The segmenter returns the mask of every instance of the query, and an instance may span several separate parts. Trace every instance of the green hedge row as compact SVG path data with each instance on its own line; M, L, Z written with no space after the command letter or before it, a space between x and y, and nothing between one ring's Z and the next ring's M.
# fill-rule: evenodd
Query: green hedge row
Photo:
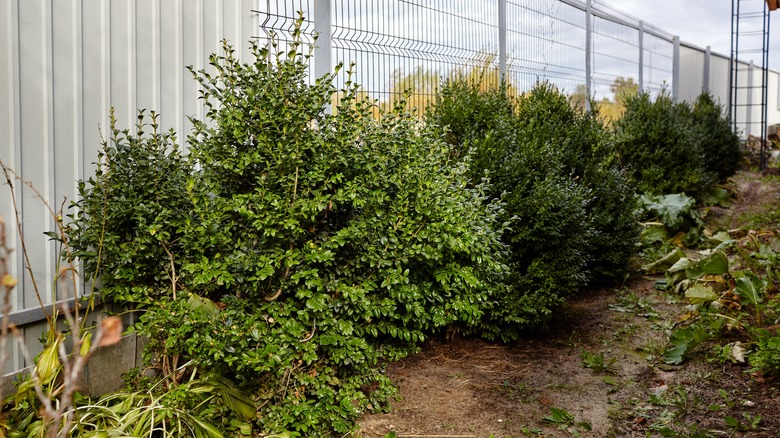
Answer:
M634 191L628 179L613 161L612 135L595 114L584 113L574 108L566 95L548 84L539 84L527 94L518 98L510 97L505 88L483 91L479 84L465 80L454 80L445 84L435 107L427 114L427 123L445 129L443 135L460 154L474 153L472 182L476 184L485 176L491 181L489 196L505 200L504 220L510 225L502 238L510 250L511 277L509 293L498 297L499 305L482 323L481 334L491 338L514 339L524 330L545 322L566 297L588 286L622 278L628 268L628 259L634 254L638 231Z
M639 166L640 160L690 152L678 144L687 140L685 126L666 117L674 116L705 125L720 120L717 106L703 98L693 110L642 94L629 102L625 117L612 132L595 114L576 111L562 92L544 83L518 98L508 96L506 87L485 91L465 81L448 82L422 124L403 103L376 118L377 109L351 81L344 90L333 89L333 74L308 83L308 60L296 31L293 46L285 53L276 46L253 47L254 63L240 63L229 46L209 60L216 73L194 72L207 107L206 120L196 120L184 154L173 132L158 132L155 114L149 119L140 114L136 130L116 130L103 148L96 175L80 184L80 196L69 232L70 243L87 272L98 274L104 299L136 306L143 312L135 329L150 338L147 360L182 364L234 380L251 393L258 410L253 426L264 435L284 431L303 436L342 436L353 429L362 412L384 409L395 389L383 373L384 364L415 352L426 338L448 327L492 339L511 340L547 321L567 297L587 287L624 278L638 238L635 186L641 189L662 172ZM721 167L679 176L694 187L702 188L710 172L728 175L731 149L702 143L695 155L697 162ZM173 370L159 390L174 387L183 372ZM324 110L338 93L341 103L330 112ZM700 151L717 151L719 159ZM681 171L683 162L668 169Z
M195 121L185 157L175 145L173 133L161 133L141 120L135 132L114 130L111 142L105 145L97 175L81 185L81 197L71 230L71 243L88 271L100 272L102 294L107 300L133 304L144 310L135 330L149 337L149 359L183 363L235 380L251 391L258 407L257 429L264 433L288 431L307 436L344 435L364 411L382 409L395 390L382 371L386 363L414 352L427 336L454 324L474 328L506 287L505 246L501 240L503 209L499 201L488 198L486 185L471 184L469 160L456 160L449 145L439 139L435 130L424 126L402 105L376 120L372 101L360 100L357 85L341 91L341 104L329 114L324 109L336 92L332 75L307 83L308 57L299 54L298 40L287 55L254 46L254 64L240 64L229 47L210 60L217 73L195 72L207 109L207 121Z
M709 93L701 94L692 105L685 102L675 103L668 94L663 93L653 100L647 92L627 98L625 115L615 123L615 152L620 163L629 173L635 182L640 193L648 193L656 195L682 193L697 196L704 194L713 184L734 174L741 159L741 144L722 108Z

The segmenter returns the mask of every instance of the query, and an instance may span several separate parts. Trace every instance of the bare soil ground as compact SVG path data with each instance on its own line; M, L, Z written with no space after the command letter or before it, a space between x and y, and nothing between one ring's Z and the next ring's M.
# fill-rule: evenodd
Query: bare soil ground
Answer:
M524 436L566 437L721 436L780 437L780 379L770 379L748 371L750 366L712 361L712 348L702 344L684 365L672 367L662 363L670 328L683 312L684 303L680 296L655 290L656 277L636 275L623 286L585 292L573 298L545 333L506 345L489 343L478 339L430 340L419 355L391 365L387 373L399 387L399 401L395 402L390 413L365 416L361 424L361 438L385 437L392 433L399 438L519 437ZM754 217L777 217L780 210L780 179L742 171L729 185L737 197L730 208L711 208L706 216L713 230L741 228ZM739 431L727 424L726 416L736 419L749 430Z

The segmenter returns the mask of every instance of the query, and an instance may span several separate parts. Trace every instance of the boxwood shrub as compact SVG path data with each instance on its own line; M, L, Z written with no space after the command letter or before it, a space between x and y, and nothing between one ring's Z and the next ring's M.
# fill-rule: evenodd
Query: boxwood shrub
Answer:
M382 371L386 362L413 353L427 336L451 324L473 328L503 290L507 271L502 219L507 217L488 184L471 182L469 154L456 154L437 132L424 126L401 104L376 120L374 102L360 100L357 85L339 91L341 104L330 112L325 110L335 92L332 75L308 82L308 58L297 31L290 50L282 53L277 46L253 47L254 63L240 63L229 46L209 60L213 72L195 71L207 109L205 121L193 120L194 130L188 138L189 155L183 158L173 145L174 137L115 132L115 141L106 144L97 177L82 183L80 211L71 230L80 257L100 274L105 299L138 305L143 311L135 330L149 337L148 358L197 367L200 373L226 375L253 393L258 407L257 428L260 435L286 431L303 436L342 436L350 432L363 411L382 409L395 390ZM171 385L183 371L172 372Z
M638 236L634 190L623 173L613 164L611 136L595 115L583 113L573 108L565 95L548 84L539 84L526 95L516 99L508 95L506 86L497 89L481 91L478 85L461 80L452 80L445 84L435 107L427 116L428 123L439 127L459 152L473 151L472 183L477 185L486 175L491 180L491 197L504 199L506 203L506 219L510 224L503 241L511 248L512 290L498 299L499 303L481 325L482 334L490 338L513 339L523 330L546 321L567 296L591 284L621 277L626 270L628 258L633 254Z
M694 121L694 110L687 102L675 103L667 93L662 93L654 99L646 91L626 99L626 109L621 119L615 122L616 149L620 163L626 168L640 192L658 195L678 193L685 193L694 197L702 193L718 180L717 173L706 166L707 160L702 144L706 133Z
M724 109L709 92L703 92L693 104L692 113L692 120L694 124L701 132L701 141L700 146L704 156L704 166L708 171L716 173L719 180L723 180L733 175L736 171L742 159L742 149L739 137L733 128L727 114Z

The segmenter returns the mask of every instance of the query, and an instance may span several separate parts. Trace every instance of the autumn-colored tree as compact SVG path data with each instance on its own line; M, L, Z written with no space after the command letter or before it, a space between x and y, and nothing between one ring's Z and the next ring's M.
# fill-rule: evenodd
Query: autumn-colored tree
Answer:
M575 89L574 93L570 96L570 100L573 107L581 111L585 111L587 107L587 102L589 98L587 91L587 88L585 84L578 84Z
M614 96L612 100L605 97L598 102L599 112L607 123L612 123L621 118L625 110L625 104L628 99L637 95L639 90L638 84L631 77L625 78L618 75L610 86L610 90Z
M496 54L487 54L475 60L472 66L455 69L445 76L434 70L426 69L422 66L418 66L411 73L403 74L400 69L393 72L389 86L389 98L380 104L381 108L390 109L401 99L405 97L409 107L417 110L420 116L434 103L443 80L463 80L471 84L478 84L479 91L496 90L501 86L501 76L496 64ZM518 89L508 82L506 88L507 95L518 95Z
M639 86L632 77L625 78L621 76L618 76L610 87L611 92L614 94L614 102L624 107L627 98L637 95L639 91Z
M387 110L391 109L397 104L399 100L404 99L408 102L408 107L416 109L420 115L424 110L434 102L441 82L441 76L436 70L428 70L421 66L417 66L411 73L403 74L401 70L397 69L392 73L389 88L389 95L388 99L382 102L381 106Z

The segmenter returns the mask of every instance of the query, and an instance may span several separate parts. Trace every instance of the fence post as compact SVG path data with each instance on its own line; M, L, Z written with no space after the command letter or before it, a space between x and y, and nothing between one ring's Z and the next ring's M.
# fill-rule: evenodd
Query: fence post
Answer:
M752 127L753 97L754 76L755 70L754 72L755 67L754 62L751 60L748 67L746 95L747 99L745 108L746 114L745 133L748 140L753 130Z
M710 92L711 56L711 47L706 45L705 54L703 72L703 81L702 92Z
M592 64L591 66L592 58L592 0L586 0L586 25L585 48L585 82L587 98L586 99L586 111L591 112L591 105L590 100L593 96L592 85Z
M672 98L674 102L678 102L679 98L679 94L680 64L680 36L673 36L673 69Z
M314 77L319 78L323 77L333 72L332 56L332 32L331 25L332 19L332 4L331 0L314 0L312 17L314 26L314 33L318 36L313 53L314 71ZM330 105L327 105L326 112L330 112Z
M500 79L503 83L506 79L507 63L507 51L506 40L507 28L506 5L506 0L498 0L498 25L499 33L498 37L499 43L499 65Z
M640 20L638 30L638 44L639 54L638 89L640 93L644 92L644 21Z

